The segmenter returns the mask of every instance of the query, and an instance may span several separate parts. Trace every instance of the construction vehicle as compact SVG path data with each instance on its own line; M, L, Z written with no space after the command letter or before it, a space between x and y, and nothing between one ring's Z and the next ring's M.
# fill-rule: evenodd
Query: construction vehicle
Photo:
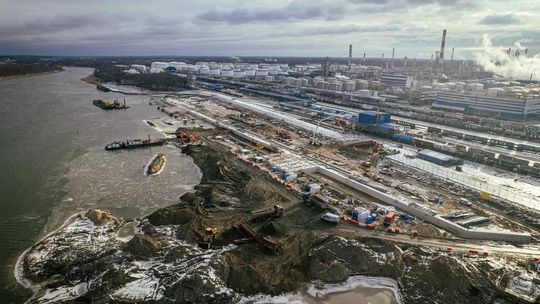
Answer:
M279 217L283 215L283 207L279 205L274 205L273 208L267 208L263 209L255 210L251 212L252 218L251 216L250 221L255 222L260 222L265 221L269 219L273 219Z
M249 238L238 240L241 241L237 243L241 243L247 241L254 240L265 248L273 252L277 250L278 246L278 244L266 238L254 230L245 223L241 223L241 224L234 226Z
M387 226L388 226L393 223L396 218L396 213L394 212L389 212L385 215L384 220L384 225Z
M291 137L289 132L285 130L281 130L278 132L278 136L281 138L286 139L290 139Z
M179 129L178 129L176 133L177 138L181 139L183 143L192 143L198 140L198 138L194 135L189 132Z
M201 240L198 245L202 248L209 249L211 245L211 244L215 239L219 232L219 228L208 227L206 228L205 228L203 233L196 231L199 236Z
M360 164L363 166L367 168L371 167L372 166L371 162L367 161L364 161Z

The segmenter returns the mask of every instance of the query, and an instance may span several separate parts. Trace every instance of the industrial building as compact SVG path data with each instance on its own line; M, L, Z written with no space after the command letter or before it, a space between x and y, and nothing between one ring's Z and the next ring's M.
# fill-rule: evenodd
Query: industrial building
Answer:
M440 153L432 150L426 149L423 150L417 153L418 158L422 159L441 166L449 166L456 165L464 162L459 159L442 153Z
M540 118L540 99L514 98L495 96L468 94L455 92L433 91L426 91L422 93L422 99L433 101L432 107L437 108L463 112L483 116L515 120L530 120Z
M403 75L399 75L383 74L381 77L381 84L386 87L404 89L408 89L412 87L413 79L411 76Z

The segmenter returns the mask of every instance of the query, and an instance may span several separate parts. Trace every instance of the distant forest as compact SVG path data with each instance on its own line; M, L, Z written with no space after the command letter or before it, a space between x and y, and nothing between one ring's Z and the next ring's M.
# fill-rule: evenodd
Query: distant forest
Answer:
M46 63L4 63L0 65L0 77L16 76L30 74L34 74L41 73L50 72L63 69L59 65Z
M189 80L185 77L169 73L161 73L129 74L123 72L123 68L116 67L112 65L97 66L94 72L94 76L101 82L111 82L117 84L136 86L151 91L177 91L175 90L190 88Z

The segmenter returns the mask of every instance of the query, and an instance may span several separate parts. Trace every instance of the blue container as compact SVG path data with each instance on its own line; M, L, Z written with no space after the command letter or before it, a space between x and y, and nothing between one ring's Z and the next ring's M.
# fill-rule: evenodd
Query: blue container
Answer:
M412 136L403 134L394 134L392 138L397 141L409 144L413 144L414 139Z
M272 168L272 172L275 173L280 171L280 168L277 166L273 166Z
M377 214L373 213L375 214L371 214L372 219L375 220L377 218Z
M365 224L369 224L373 223L374 219L372 216L368 216L366 219Z

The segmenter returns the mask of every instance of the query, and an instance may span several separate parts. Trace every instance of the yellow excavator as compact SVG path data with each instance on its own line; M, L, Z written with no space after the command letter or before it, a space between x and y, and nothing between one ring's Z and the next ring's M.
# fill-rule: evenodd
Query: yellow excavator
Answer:
M219 228L208 227L206 228L205 228L203 233L197 232L202 240L198 243L201 248L209 249L211 245L211 244L215 239L219 232Z

